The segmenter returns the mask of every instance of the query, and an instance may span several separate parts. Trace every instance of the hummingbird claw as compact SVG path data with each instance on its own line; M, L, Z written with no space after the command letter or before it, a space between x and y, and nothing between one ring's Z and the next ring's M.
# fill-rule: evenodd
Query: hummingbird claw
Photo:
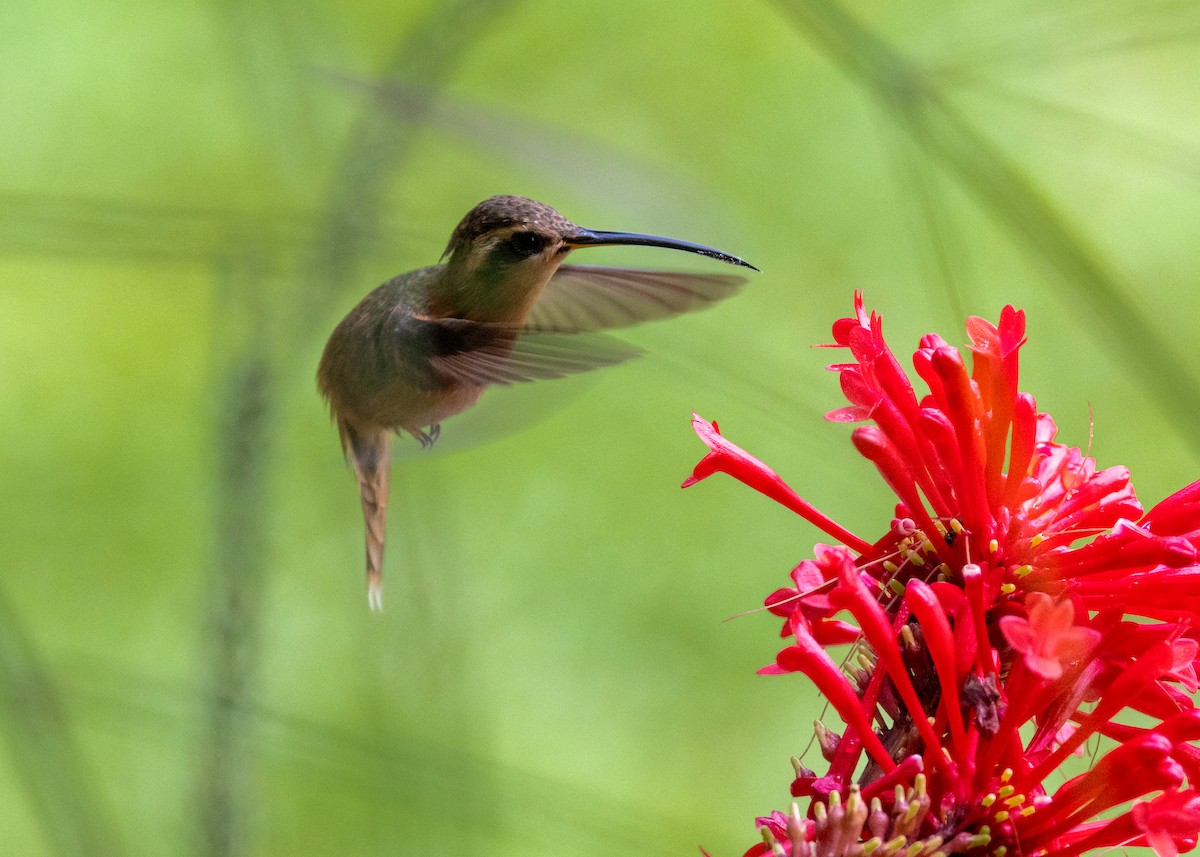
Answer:
M440 423L434 423L430 425L428 432L419 429L413 436L419 441L422 448L430 448L440 435Z

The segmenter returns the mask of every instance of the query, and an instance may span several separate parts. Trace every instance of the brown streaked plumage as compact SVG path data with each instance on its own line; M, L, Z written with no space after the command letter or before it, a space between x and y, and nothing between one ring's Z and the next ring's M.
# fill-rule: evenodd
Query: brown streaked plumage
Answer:
M318 387L329 402L344 450L358 478L366 530L366 560L370 607L380 609L382 563L390 469L390 433L408 432L427 447L437 439L441 421L474 405L489 385L558 377L616 363L637 355L637 350L595 331L673 315L705 306L732 294L743 281L742 277L563 265L569 251L587 246L642 245L684 250L756 270L751 264L713 248L658 236L582 229L539 201L513 196L496 196L478 204L454 229L441 264L398 275L371 292L336 326L325 347L317 373Z

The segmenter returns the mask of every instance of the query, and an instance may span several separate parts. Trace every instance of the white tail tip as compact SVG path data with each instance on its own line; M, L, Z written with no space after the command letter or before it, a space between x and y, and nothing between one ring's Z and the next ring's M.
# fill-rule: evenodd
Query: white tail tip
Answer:
M381 581L370 581L368 585L368 602L372 612L382 612L382 590Z

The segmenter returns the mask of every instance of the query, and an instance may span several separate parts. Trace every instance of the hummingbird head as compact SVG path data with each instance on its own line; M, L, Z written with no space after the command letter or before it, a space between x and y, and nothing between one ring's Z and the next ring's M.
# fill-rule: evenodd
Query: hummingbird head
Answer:
M472 208L453 231L443 257L448 259L439 297L450 311L463 317L497 321L522 319L572 247L570 237L582 231L550 206L527 198L507 195L491 197Z
M505 195L491 197L472 208L454 230L443 256L450 258L451 265L464 265L478 272L484 269L501 270L531 262L556 266L569 251L581 247L631 245L655 246L695 253L733 264L759 270L747 262L717 249L681 240L646 234L592 230L577 226L548 205L525 197Z
M646 234L591 230L577 226L549 206L528 198L507 195L490 197L470 210L453 232L443 257L448 259L444 281L446 303L463 316L499 320L522 317L571 250L593 246L640 245L682 250L757 270L747 262L713 248L685 241Z
M551 262L571 249L565 238L580 229L551 207L531 199L508 195L491 197L472 208L454 230L443 256L449 257L451 265L468 267L477 275L492 271L500 273L519 267L534 267Z

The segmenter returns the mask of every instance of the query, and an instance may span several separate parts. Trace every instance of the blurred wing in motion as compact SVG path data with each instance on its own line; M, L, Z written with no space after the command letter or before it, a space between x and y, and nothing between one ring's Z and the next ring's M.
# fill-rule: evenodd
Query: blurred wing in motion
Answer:
M722 274L701 274L589 266L562 265L537 299L526 324L529 329L589 331L622 327L645 321L661 319L702 308L733 295L746 280L742 276Z
M483 386L557 378L623 362L641 354L641 349L599 333L577 333L572 330L548 329L531 330L518 325L480 322L454 318L434 319L403 315L392 326L390 340L386 348L393 371L422 389L437 389L449 383L463 383Z

